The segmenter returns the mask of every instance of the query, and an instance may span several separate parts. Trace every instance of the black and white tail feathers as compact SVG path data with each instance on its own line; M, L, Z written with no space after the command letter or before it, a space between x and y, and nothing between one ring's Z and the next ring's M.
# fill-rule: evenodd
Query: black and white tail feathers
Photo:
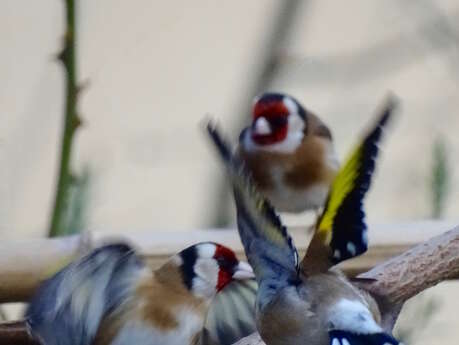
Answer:
M104 317L115 309L133 293L134 283L143 266L131 247L125 244L112 244L101 247L84 257L70 264L42 284L33 298L26 313L27 322L34 336L41 340L44 345L86 345L91 344Z
M403 344L391 336L385 333L360 334L354 333L347 331L337 330L333 330L329 332L330 337L330 341L329 345L403 345Z
M238 231L245 250L246 255L254 271L259 287L258 300L259 306L263 305L280 289L298 280L298 254L291 238L274 209L270 204L257 190L249 174L244 165L232 152L231 146L225 141L214 124L209 123L207 127L208 132L224 163L233 187L237 212Z
M247 280L243 281L233 281L219 293L215 297L208 312L205 327L206 338L201 345L209 345L213 344L224 345L230 345L235 343L242 338L247 336L257 331L255 323L255 309L254 309L258 287L254 280Z

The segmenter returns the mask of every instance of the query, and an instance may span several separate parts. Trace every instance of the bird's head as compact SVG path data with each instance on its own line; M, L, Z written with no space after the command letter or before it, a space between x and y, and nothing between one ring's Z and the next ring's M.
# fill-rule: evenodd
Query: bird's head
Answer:
M265 146L269 146L279 144L288 141L299 144L303 137L306 126L306 111L293 97L279 93L266 93L254 99L252 123L249 130L251 139L256 145Z
M248 263L238 260L234 252L230 249L222 245L211 242L202 242L187 248L178 254L178 263L180 267L184 284L194 295L205 298L210 298L220 291L233 280L241 280L253 278L254 276L252 269Z

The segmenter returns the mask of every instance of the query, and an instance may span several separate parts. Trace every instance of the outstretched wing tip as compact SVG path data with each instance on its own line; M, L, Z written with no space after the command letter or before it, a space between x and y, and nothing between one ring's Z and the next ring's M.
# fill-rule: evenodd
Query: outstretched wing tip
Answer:
M229 162L234 161L233 152L232 147L227 139L224 137L219 128L217 121L213 119L208 119L205 123L205 127L210 138L214 144L220 155L226 164ZM235 166L235 162L229 165L234 169L238 167Z
M330 259L334 264L361 255L368 249L367 228L363 203L364 198L370 187L376 164L384 129L400 103L397 97L390 92L378 112L378 116L362 140L345 162L338 173L333 183L323 212L317 223L317 232L321 232L326 246L330 247Z
M270 203L259 191L249 171L242 160L234 153L230 144L223 137L214 121L207 122L207 130L228 172L233 187L236 205L239 232L243 243L245 247L250 247L249 242L249 237L253 237L263 238L267 241L277 246L284 248L288 248L293 253L296 269L298 265L298 254L292 239L273 206ZM240 228L247 224L243 232Z
M392 118L393 118L401 104L401 102L399 98L396 94L392 92L388 92L386 96L384 101L377 112L381 113L381 114L377 119L379 126L384 127L385 127L388 121ZM374 127L370 128L373 129Z

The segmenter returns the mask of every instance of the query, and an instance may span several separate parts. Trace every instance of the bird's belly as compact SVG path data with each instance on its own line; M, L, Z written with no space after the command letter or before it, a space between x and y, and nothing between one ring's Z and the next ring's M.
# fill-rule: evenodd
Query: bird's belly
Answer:
M189 345L193 344L196 336L202 329L203 325L203 319L196 314L188 313L188 315L183 315L182 319L174 329L162 329L154 326L150 323L137 320L132 320L125 323L111 342L110 345Z
M284 184L282 186L278 184L272 190L265 191L265 195L271 202L278 211L285 212L297 213L309 210L317 209L323 206L328 192L328 185L326 184L319 183L303 189L294 189L289 187Z
M284 289L276 295L273 300L267 304L264 310L259 312L257 316L257 326L260 332L260 335L267 345L329 345L329 339L326 327L323 325L320 317L313 308L310 302L304 299L299 295L296 287L291 286Z
M261 334L262 339L264 339L265 343L271 345L329 345L329 339L328 332L312 322L305 322L304 327L296 333L290 334L283 332L280 334L276 334L271 331L267 334ZM285 328L288 329L288 326Z

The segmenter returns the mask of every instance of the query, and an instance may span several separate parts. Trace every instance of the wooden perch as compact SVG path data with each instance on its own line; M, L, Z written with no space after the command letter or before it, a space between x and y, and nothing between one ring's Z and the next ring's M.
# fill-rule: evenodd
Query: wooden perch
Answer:
M392 330L402 306L408 299L425 290L445 280L459 277L459 226L454 229L433 238L389 260L358 276L358 278L369 279L365 281L358 281L357 285L371 293L380 304L383 320L383 325L388 331ZM255 333L238 341L235 345L264 345L258 334Z
M213 241L221 243L234 249L240 258L244 258L244 252L237 233L235 229L220 230L198 230L179 232L131 233L127 231L116 234L103 232L97 232L91 233L91 242L88 235L82 237L78 235L49 239L38 238L34 239L12 240L4 240L0 242L0 303L11 302L24 302L28 300L41 281L56 271L89 247L95 247L105 243L117 240L127 241L139 250L153 268L157 268L169 257L189 245L202 241ZM345 272L352 276L369 270L375 266L405 251L428 238L442 233L451 228L451 224L443 222L424 221L399 224L371 225L372 239L369 251L361 257L346 262L341 266ZM304 228L291 228L290 231L301 255L303 255L310 238ZM403 238L399 237L400 232L404 234Z
M377 244L367 253L359 259L351 260L347 265L347 272L353 273L365 267L367 272L357 276L368 280L355 282L360 288L364 288L374 296L380 304L386 329L391 330L401 307L406 300L424 290L444 280L459 278L459 227L435 237L414 247L408 244L426 237L427 234L443 232L448 223L430 222L377 226L370 227L375 234L373 238ZM87 250L79 235L55 239L42 239L0 243L0 301L26 300L34 290L41 280L80 253L82 248ZM188 245L205 240L217 241L235 248L242 256L242 248L235 230L215 230L211 231L192 231L184 233L170 233L126 236L132 242L154 267L162 263L167 257ZM30 337L23 323L12 323L0 326L0 343L31 345L36 345L35 340ZM303 229L292 229L293 237L303 251L307 244L307 236ZM257 333L240 340L236 345L264 345ZM104 235L97 233L92 235L94 247L113 239L112 235L110 240ZM385 247L391 254L406 247L405 251L392 259L383 255ZM385 261L372 268L373 263L385 258ZM404 233L403 240L398 234Z
M12 322L4 323L0 324L0 343L7 345L40 345L39 341L33 338L29 331L25 322L23 321L16 322Z
M0 303L25 301L29 298L40 282L58 269L66 264L76 256L79 251L81 240L81 236L70 236L68 237L50 239L20 240L3 240L0 244Z

